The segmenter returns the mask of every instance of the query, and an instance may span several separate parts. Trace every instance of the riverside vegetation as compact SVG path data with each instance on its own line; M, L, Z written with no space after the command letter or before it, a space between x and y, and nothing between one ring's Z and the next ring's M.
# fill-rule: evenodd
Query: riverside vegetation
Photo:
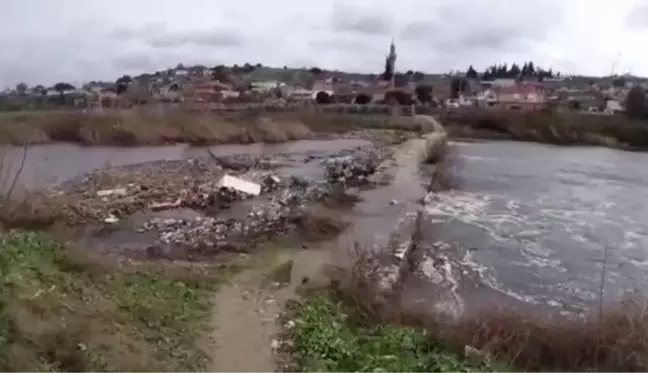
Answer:
M17 145L56 142L69 142L87 145L111 145L122 146L155 145L174 143L186 143L198 145L231 143L278 142L302 139L312 136L312 131L334 131L343 132L355 128L387 128L420 131L421 127L409 117L391 117L387 115L330 113L297 110L292 112L265 110L255 110L232 112L209 112L189 111L178 108L161 109L142 107L130 109L108 109L104 112L56 111L8 112L0 114L0 143ZM527 112L475 109L435 111L451 136L470 138L496 138L538 142L560 145L598 145L626 149L648 149L648 127L644 121L631 119L622 115L595 115L547 110Z
M0 113L0 144L20 145L59 142L67 142L88 145L137 146L182 143L196 145L266 143L272 143L303 139L311 137L313 132L345 132L353 129L372 128L410 130L421 129L406 118L399 120L383 115L357 115L338 113L333 114L305 112L278 112L254 110L226 113L189 111L178 108L157 110L153 108L142 107L130 109L113 109L102 112L61 111L41 112L37 111Z
M522 112L491 110L460 110L443 113L441 119L451 135L470 138L474 137L510 139L521 141L531 141L559 145L599 145L615 148L648 150L648 125L644 121L632 119L622 115L602 115L549 111Z
M289 371L559 371L644 371L648 366L648 316L645 301L626 301L609 309L604 309L585 315L536 315L503 309L463 317L453 321L439 319L438 315L422 312L416 312L393 303L385 302L375 290L375 284L369 285L370 277L358 272L346 272L354 280L341 287L336 279L325 289L306 293L302 300L291 305L287 319L294 320L295 326L287 330L285 338L291 341L286 353L292 356L292 367ZM359 271L357 262L353 271Z

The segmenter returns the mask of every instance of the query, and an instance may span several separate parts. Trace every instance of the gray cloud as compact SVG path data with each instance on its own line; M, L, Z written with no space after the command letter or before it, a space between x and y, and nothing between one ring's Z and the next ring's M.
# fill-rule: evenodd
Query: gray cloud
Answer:
M371 35L389 35L392 31L393 22L388 13L382 13L372 8L366 9L346 5L344 6L336 6L333 11L331 17L331 24L334 31L349 32Z
M169 32L164 22L157 22L155 23L149 23L139 27L118 26L108 33L108 36L116 40L133 39L143 39L154 38L160 34Z
M277 0L273 3L256 0L240 0L222 3L211 0L192 0L191 6L179 7L173 0L116 0L92 3L80 0L32 0L28 1L6 0L0 18L0 59L0 85L12 86L21 80L31 84L50 84L57 81L112 79L127 73L134 74L171 67L179 63L213 65L251 62L277 66L314 65L324 68L380 72L392 35L396 40L398 56L397 68L435 72L462 69L471 64L478 68L497 62L531 59L541 63L559 58L572 61L576 70L609 72L609 62L595 62L606 58L599 45L578 40L606 40L606 45L614 45L609 40L636 40L627 27L648 28L648 11L645 6L628 13L629 5L622 9L607 3L581 0L488 0L398 0L320 0L315 10L311 3L298 0ZM623 61L648 74L648 56L638 51ZM593 23L606 25L594 29Z
M502 15L497 12L489 11L485 7L497 6L498 1L492 1L488 3L470 2L458 0L456 4L452 5L446 3L436 7L432 16L424 20L414 20L407 24L400 32L400 36L406 40L421 42L440 52L451 53L468 50L492 51L497 50L517 51L531 42L543 40L548 32L561 20L558 3L547 1L539 4L534 7L532 3L518 3L509 7Z
M627 26L631 29L648 29L648 5L642 4L634 7L630 12L627 17L626 22Z
M238 33L233 30L221 29L211 29L213 30L191 32L169 33L156 36L148 39L147 43L156 48L168 48L179 47L190 44L201 46L210 46L227 47L236 46L241 44L245 41Z
M130 54L118 56L114 58L113 62L114 66L122 70L128 71L139 70L148 71L156 69L156 64L152 56L148 53L137 53L133 54Z
M109 36L116 40L137 40L142 41L155 48L175 48L188 45L207 46L218 46L223 47L239 45L244 42L244 38L235 29L219 28L215 28L204 30L180 31L172 31L163 23L152 23L139 28L119 27L109 32Z

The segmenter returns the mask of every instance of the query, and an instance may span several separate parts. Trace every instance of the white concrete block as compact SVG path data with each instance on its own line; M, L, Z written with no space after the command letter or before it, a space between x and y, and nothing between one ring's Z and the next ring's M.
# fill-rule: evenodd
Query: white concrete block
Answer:
M248 194L258 196L261 192L261 186L260 184L248 181L229 175L224 175L219 182L219 186L224 187L231 188L242 192Z

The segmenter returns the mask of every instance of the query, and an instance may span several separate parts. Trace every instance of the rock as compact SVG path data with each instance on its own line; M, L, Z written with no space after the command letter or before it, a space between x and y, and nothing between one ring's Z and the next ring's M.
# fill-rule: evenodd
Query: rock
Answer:
M147 255L147 259L151 260L165 258L166 256L166 252L165 254L164 249L157 245L147 246L146 251Z
M484 352L474 347L467 345L465 345L464 350L464 354L466 358L474 362L479 363L484 362L489 360L489 359L488 355Z

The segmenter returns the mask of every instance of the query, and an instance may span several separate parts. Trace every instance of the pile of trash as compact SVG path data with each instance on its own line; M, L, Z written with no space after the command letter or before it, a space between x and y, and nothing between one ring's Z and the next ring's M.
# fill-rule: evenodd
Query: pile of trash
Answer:
M340 184L357 186L366 182L368 177L375 172L380 162L379 158L374 152L364 151L356 151L351 154L344 154L326 159L321 162L325 165L326 178L329 183L334 184Z
M185 254L190 261L193 256L197 258L216 254L222 251L245 251L257 240L273 235L288 233L295 230L308 213L309 203L329 197L335 190L329 183L295 176L284 182L275 176L268 175L261 184L256 184L262 190L278 191L267 198L248 205L243 218L198 217L190 218L154 218L146 222L140 229L146 231L156 230L158 237L157 245L171 251L179 250ZM246 187L239 178L232 178L231 184L222 188L236 190L229 193L246 195L247 199L255 196L252 186L248 185L248 194L237 188Z
M156 162L152 164L127 166L90 173L66 190L77 196L97 220L121 229L120 221L129 222L127 230L134 232L148 232L157 240L151 244L160 255L179 259L200 260L224 252L248 251L259 240L296 231L301 232L301 228L312 212L313 203L320 202L328 206L331 201L337 201L346 196L353 196L352 189L369 182L369 176L376 172L384 152L367 146L323 155L315 154L299 157L288 154L283 156L214 156L178 161ZM173 209L192 209L190 216L176 215ZM140 212L144 214L146 222L130 217Z
M278 177L272 174L266 174L261 177L260 183L256 183L226 174L217 182L208 182L197 185L189 189L184 189L180 191L178 206L194 208L202 210L213 208L226 209L230 208L232 203L248 199L262 194L266 194L272 192L280 187L281 181Z

